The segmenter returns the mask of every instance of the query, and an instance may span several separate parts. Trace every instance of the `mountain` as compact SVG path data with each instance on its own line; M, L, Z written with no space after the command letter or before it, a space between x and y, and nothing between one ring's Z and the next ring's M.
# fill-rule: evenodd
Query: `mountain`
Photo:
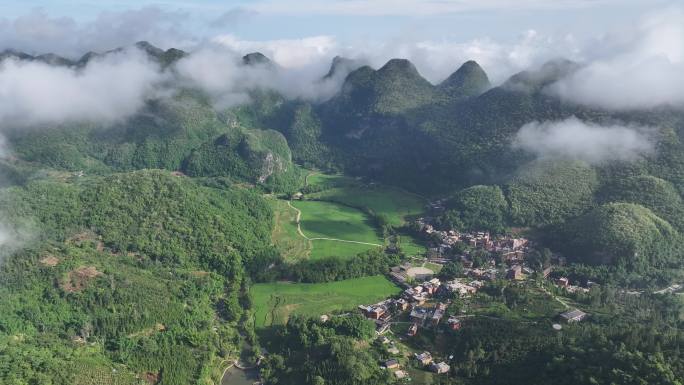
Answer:
M333 59L329 70L323 78L324 79L328 79L340 77L346 78L349 73L357 69L364 64L360 61L355 59L351 59L340 56L335 56Z
M37 56L33 56L23 52L12 50L4 50L0 55L0 61L10 58L22 61L33 61L42 62L49 65L56 66L71 66L75 64L70 60L55 54L50 53L46 54L42 54Z
M246 54L242 57L242 61L244 65L253 66L257 65L270 66L276 65L266 56L259 52L254 52Z
M121 52L126 48L121 47L101 53L91 52L86 53L77 60L73 60L51 53L34 56L22 52L11 50L6 50L0 53L0 61L9 58L14 58L18 60L43 62L43 63L54 66L77 67L82 67L88 64L91 60L103 57L109 54ZM144 52L149 58L159 63L164 69L189 54L181 50L175 48L171 48L165 51L145 41L141 41L136 43L132 46Z
M460 98L465 97L478 96L491 87L491 84L487 75L477 62L471 60L466 62L456 71L438 85L439 92L445 94L447 98Z

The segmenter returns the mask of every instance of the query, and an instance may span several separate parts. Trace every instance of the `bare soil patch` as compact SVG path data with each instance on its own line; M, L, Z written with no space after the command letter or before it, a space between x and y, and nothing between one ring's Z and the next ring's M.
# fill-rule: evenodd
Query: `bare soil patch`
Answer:
M68 273L67 278L61 285L62 289L67 292L77 292L81 291L86 288L89 281L99 276L103 275L103 273L99 271L94 267L90 266L88 267L82 266Z

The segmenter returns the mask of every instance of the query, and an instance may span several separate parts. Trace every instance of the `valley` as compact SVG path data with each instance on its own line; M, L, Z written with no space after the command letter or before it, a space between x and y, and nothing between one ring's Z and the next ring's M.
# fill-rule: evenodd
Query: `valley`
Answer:
M15 385L235 385L257 381L266 385L544 385L627 384L680 385L684 374L684 302L679 284L684 281L684 109L669 104L653 109L615 109L569 102L550 91L580 72L583 64L556 59L493 84L478 62L467 60L440 82L430 83L409 59L394 58L376 66L337 56L314 85L331 93L322 99L284 93L279 79L288 70L261 53L214 55L205 51L187 52L140 42L129 47L84 55L79 61L5 51L0 61L7 68L39 68L66 74L76 82L110 60L115 69L130 54L162 79L146 92L138 108L117 119L82 117L2 126L0 166L0 382ZM226 94L190 75L198 68L214 67L213 59L249 82ZM588 136L577 145L570 134L548 144L538 139L557 134L558 129Z

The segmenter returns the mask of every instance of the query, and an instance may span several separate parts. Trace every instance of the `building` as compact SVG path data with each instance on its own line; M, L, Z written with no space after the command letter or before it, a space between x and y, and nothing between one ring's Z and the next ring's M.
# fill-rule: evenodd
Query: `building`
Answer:
M414 323L409 327L407 334L408 336L412 336L411 337L416 335L418 330L418 324Z
M450 369L450 366L444 362L440 362L438 363L434 363L430 366L430 370L438 374L448 373Z
M428 313L427 309L420 307L416 306L411 310L410 317L411 321L415 324L423 325L424 321L428 318Z
M388 322L386 322L378 321L376 325L376 333L379 335L381 335L387 332L390 328L391 324Z
M387 368L388 369L394 369L399 367L399 362L395 359L390 359L383 362L383 367Z
M431 320L432 325L436 327L440 322L444 315L444 310L437 308L433 313Z
M562 287L566 287L569 286L569 279L565 277L562 277L557 280L557 284Z
M368 314L368 317L371 318L375 319L379 319L386 313L387 309L385 306L376 306L372 307Z
M477 292L477 288L463 283L457 280L452 280L454 281L449 281L443 284L443 287L448 291L452 293L457 293L460 297L464 297L473 294Z
M426 351L420 354L415 354L415 357L418 362L425 366L429 365L432 363L433 359L431 355L432 354Z
M462 325L460 319L459 320L456 316L452 315L453 316L450 316L447 322L447 325L448 323L450 329L456 331L456 330L460 330Z
M394 302L395 305L397 310L402 311L406 311L409 307L409 303L406 299L402 298L400 298Z
M569 323L574 322L579 322L586 318L588 314L578 309L575 309L570 311L560 314L560 317L564 320Z
M398 370L394 372L395 377L398 379L403 379L408 377L408 373L402 370Z
M518 280L523 279L522 267L519 265L514 265L508 270L507 275L507 279L514 280Z

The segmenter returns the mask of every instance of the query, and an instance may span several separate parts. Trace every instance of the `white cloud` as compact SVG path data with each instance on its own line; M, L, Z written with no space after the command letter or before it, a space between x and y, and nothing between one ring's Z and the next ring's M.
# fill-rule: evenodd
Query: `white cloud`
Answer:
M376 68L383 65L387 60L397 57L410 59L424 76L432 82L437 83L448 77L463 63L469 60L475 60L483 67L494 84L501 83L514 73L539 65L549 60L562 56L574 59L580 56L578 44L571 35L559 37L544 36L533 30L523 32L513 43L503 43L487 38L482 38L464 42L457 42L446 40L424 40L413 42L396 41L359 47L350 47L345 50L346 54L366 57Z
M102 59L92 61L84 68L79 70L68 68L51 66L38 62L26 62L14 60L6 60L0 63L0 122L4 125L16 125L20 126L82 120L104 122L112 122L126 117L136 112L155 89L156 85L163 80L163 76L159 71L158 66L152 63L138 50L128 50L122 52L108 55Z
M241 56L244 51L239 53L221 46L205 46L177 63L176 69L181 81L197 86L209 93L220 107L226 107L238 104L249 100L248 92L253 89L269 89L277 91L289 98L299 98L312 101L324 100L332 96L339 88L346 74L342 72L329 79L322 79L330 65L330 61L320 59L309 62L305 61L294 67L259 65L246 66L242 64Z
M257 12L247 8L240 7L236 7L224 12L210 22L210 26L213 28L220 28L231 27L244 22L259 14Z
M242 40L233 35L221 35L213 38L213 42L224 46L236 52L246 53L258 51L275 60L279 65L289 68L299 68L312 65L323 60L329 61L334 55L334 52L339 49L335 38L331 36L315 36L299 39L283 39L260 41L256 41Z
M102 51L124 46L129 46L137 41L146 40L162 47L185 47L196 43L196 39L183 29L183 24L187 19L187 15L183 12L163 10L157 7L145 7L139 9L101 13L92 21L80 23L69 17L52 17L40 8L13 19L0 18L0 49L11 48L27 51L29 53L54 53L76 58L88 51Z
M684 107L684 10L680 8L671 8L648 15L634 28L623 30L621 35L610 35L596 42L592 51L594 60L589 60L585 66L567 78L560 81L550 87L549 91L568 101L611 109L637 109L668 105L676 107Z
M516 135L512 144L513 148L521 149L534 154L541 158L565 158L582 160L595 164L606 161L619 160L632 160L654 151L654 144L650 134L651 129L636 126L614 125L600 125L588 122L584 122L574 117L559 121L532 122L522 126Z
M592 7L597 5L623 2L627 0L596 0L592 1L580 0L519 0L515 1L505 0L355 0L333 1L279 0L265 0L253 4L251 8L263 13L282 14L288 15L305 13L310 14L339 15L372 16L424 16L477 11L523 10L554 10Z

